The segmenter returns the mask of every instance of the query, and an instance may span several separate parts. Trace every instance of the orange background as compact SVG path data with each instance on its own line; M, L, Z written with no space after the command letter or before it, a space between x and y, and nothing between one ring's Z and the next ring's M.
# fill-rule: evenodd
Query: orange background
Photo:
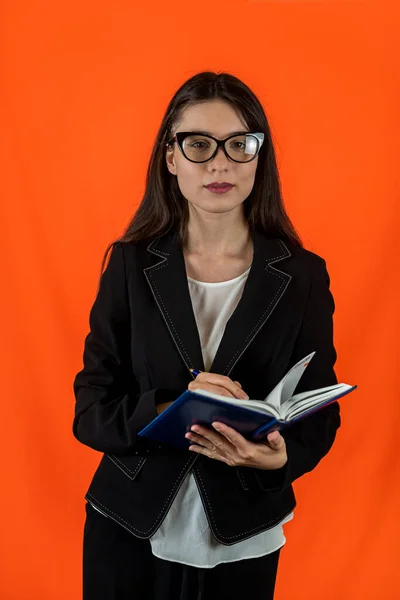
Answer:
M343 423L333 450L314 472L295 483L298 502L294 521L286 525L287 544L283 551L277 582L276 600L400 599L398 522L400 474L399 458L398 269L399 44L394 43L399 25L394 5L384 1L270 1L172 2L2 0L1 26L1 159L0 196L2 276L1 310L2 420L1 567L0 600L69 600L81 598L81 553L85 492L100 455L76 442L71 431L74 406L72 383L80 362L103 251L110 240L120 234L143 194L145 170L154 138L169 99L184 80L201 70L225 70L243 79L260 97L273 128L285 202L308 248L326 257L336 303L335 326L338 380L359 385L359 390L341 402Z

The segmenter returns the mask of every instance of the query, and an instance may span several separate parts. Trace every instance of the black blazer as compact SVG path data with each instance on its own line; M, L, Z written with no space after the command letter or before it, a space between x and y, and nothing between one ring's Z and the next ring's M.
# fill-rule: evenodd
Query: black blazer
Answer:
M174 399L185 390L192 378L189 368L203 370L202 352L188 288L183 254L176 235L168 234L149 243L117 243L113 249L90 314L90 332L85 340L83 369L77 374L74 383L76 406L72 432L79 441L104 454L85 497L108 517L115 520L137 537L148 538L157 530L172 503L185 476L192 468L213 535L221 544L233 544L274 526L293 510L296 504L292 482L313 469L331 448L340 423L339 406L336 402L286 430L284 434L289 461L282 469L268 471L245 467L236 468L185 450L173 450L137 436L137 432L157 416L156 404ZM312 351L316 353L295 392L337 384L334 367L336 356L333 340L334 301L330 291L325 261L316 254L286 242L255 233L253 263L240 301L228 323L210 371L226 375L240 382L251 398L263 399L294 364Z

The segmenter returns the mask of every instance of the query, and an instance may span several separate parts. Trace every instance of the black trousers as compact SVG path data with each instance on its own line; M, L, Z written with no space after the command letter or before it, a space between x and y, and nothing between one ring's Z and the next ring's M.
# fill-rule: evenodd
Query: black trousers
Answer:
M138 539L117 523L101 514L87 502L83 549L83 600L232 600L243 600L247 598L257 598L261 600L273 600L280 550L259 558L221 564L213 568L197 568L159 559L152 554L149 540Z

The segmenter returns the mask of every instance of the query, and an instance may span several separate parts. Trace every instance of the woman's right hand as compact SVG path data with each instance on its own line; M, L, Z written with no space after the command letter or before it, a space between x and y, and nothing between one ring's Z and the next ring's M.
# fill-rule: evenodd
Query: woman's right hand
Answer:
M241 384L237 381L233 381L228 377L213 373L205 372L201 372L196 378L195 380L189 383L188 388L190 391L194 391L198 389L201 389L231 398L244 399L249 399L249 397L242 389ZM159 415L162 412L174 402L159 403L156 408Z
M218 394L230 398L245 399L249 399L249 396L244 392L240 383L232 380L228 377L214 373L206 372L200 372L200 373L195 380L189 383L188 388L191 391L195 391L199 389Z

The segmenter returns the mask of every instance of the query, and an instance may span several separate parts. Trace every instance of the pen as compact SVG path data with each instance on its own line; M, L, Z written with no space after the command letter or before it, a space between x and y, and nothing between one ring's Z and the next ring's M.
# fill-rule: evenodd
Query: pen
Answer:
M189 369L193 376L194 375L196 377L202 372L194 369Z

